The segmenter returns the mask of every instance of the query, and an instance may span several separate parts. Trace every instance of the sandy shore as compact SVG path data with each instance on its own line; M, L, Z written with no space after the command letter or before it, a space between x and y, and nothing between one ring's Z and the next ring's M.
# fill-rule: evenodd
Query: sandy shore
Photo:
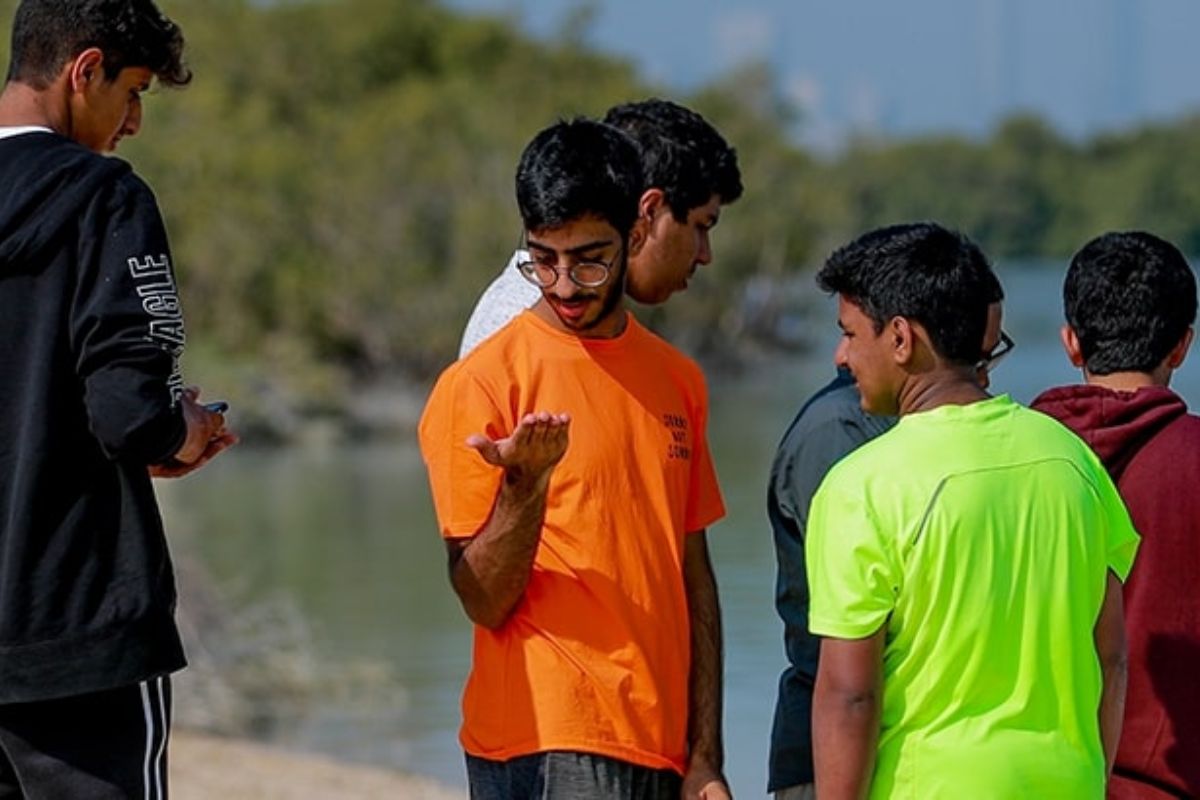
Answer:
M347 764L317 755L299 754L241 740L226 739L174 729L171 735L170 757L171 795L176 800L296 800L376 800L400 798L404 800L464 800L466 792L453 790L431 780L384 769Z

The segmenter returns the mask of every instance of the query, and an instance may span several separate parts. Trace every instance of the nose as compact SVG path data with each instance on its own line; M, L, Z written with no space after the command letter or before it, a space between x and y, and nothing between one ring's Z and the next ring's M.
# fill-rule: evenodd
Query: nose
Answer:
M577 284L570 278L568 270L560 268L556 272L556 278L552 286L555 295L564 299L569 299L575 295L580 290Z
M701 231L698 251L696 257L696 263L700 265L706 265L712 262L712 256L710 240L708 230Z
M131 102L124 121L121 132L123 136L134 136L139 132L142 122L142 106L140 98Z
M834 352L834 363L836 367L848 367L848 337L842 336Z

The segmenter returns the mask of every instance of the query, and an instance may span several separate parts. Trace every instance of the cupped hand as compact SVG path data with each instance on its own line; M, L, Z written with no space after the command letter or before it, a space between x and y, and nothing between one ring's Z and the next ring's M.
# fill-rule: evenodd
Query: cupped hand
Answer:
M173 459L165 464L151 465L148 470L152 478L180 478L198 470L222 452L240 441L238 435L228 432L223 432L210 440L196 460L190 463L186 463Z
M474 449L490 464L503 468L509 474L519 478L536 479L547 475L565 454L569 440L570 415L565 413L552 413L543 411L524 415L511 435L496 441L478 433L467 437L466 444Z

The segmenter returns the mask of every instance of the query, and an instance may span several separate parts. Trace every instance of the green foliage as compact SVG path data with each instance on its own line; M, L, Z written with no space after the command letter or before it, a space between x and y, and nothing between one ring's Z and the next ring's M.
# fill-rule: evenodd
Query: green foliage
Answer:
M171 231L199 366L222 363L220 377L249 374L264 386L290 385L317 408L336 408L356 378L391 372L426 378L453 357L465 318L484 286L506 261L520 230L511 188L520 149L537 130L559 117L601 114L610 104L657 93L623 60L597 53L583 44L596 4L583 2L548 41L532 40L510 18L453 13L434 0L162 0L184 29L196 80L185 92L157 91L147 100L145 134L127 142L122 151L157 190ZM794 135L804 124L784 101L768 68L749 64L683 101L707 115L738 149L747 193L724 214L714 237L717 257L687 293L646 315L670 336L698 353L755 328L737 300L751 279L778 281L817 264L832 248L871 227L921 218L934 218L974 236L993 257L1067 255L1088 237L1110 228L1148 228L1200 253L1200 132L1200 118L1072 143L1032 116L1011 118L984 142L939 135L904 141L855 141L834 159L818 159L798 146ZM0 0L0 15L9 20L16 0Z
M519 150L532 132L560 115L600 112L609 104L639 91L629 66L574 47L535 46L503 19L457 16L426 0L354 0L268 4L224 0L169 7L187 33L196 80L185 96L166 98L149 111L148 131L126 153L159 190L176 245L192 327L230 353L258 350L281 338L316 361L334 361L359 374L398 369L427 374L451 358L464 320L480 290L506 260L518 230L511 198L512 173Z

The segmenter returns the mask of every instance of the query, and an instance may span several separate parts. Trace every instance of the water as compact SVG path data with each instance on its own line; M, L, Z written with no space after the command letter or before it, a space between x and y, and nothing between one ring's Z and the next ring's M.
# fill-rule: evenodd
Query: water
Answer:
M333 686L306 698L302 709L261 730L261 736L282 744L426 774L452 785L465 786L457 733L459 693L470 658L470 629L446 580L444 552L435 527L423 470L414 442L344 448L233 451L207 471L163 488L165 511L177 552L199 559L220 585L232 587L248 602L283 596L295 603L311 627L316 659L331 668L367 664L386 668L396 680L372 694L370 682L351 696ZM831 355L836 336L831 302L820 349L733 377L712 376L711 441L729 513L709 534L721 595L726 635L726 740L729 778L736 795L762 796L776 681L783 664L781 626L773 610L774 555L764 509L766 477L778 438L803 400L832 376ZM1058 344L1060 271L1000 268L1008 297L1004 324L1018 348L993 374L993 389L1026 403L1045 387L1078 380ZM1200 402L1200 368L1186 362L1173 385L1190 402Z

